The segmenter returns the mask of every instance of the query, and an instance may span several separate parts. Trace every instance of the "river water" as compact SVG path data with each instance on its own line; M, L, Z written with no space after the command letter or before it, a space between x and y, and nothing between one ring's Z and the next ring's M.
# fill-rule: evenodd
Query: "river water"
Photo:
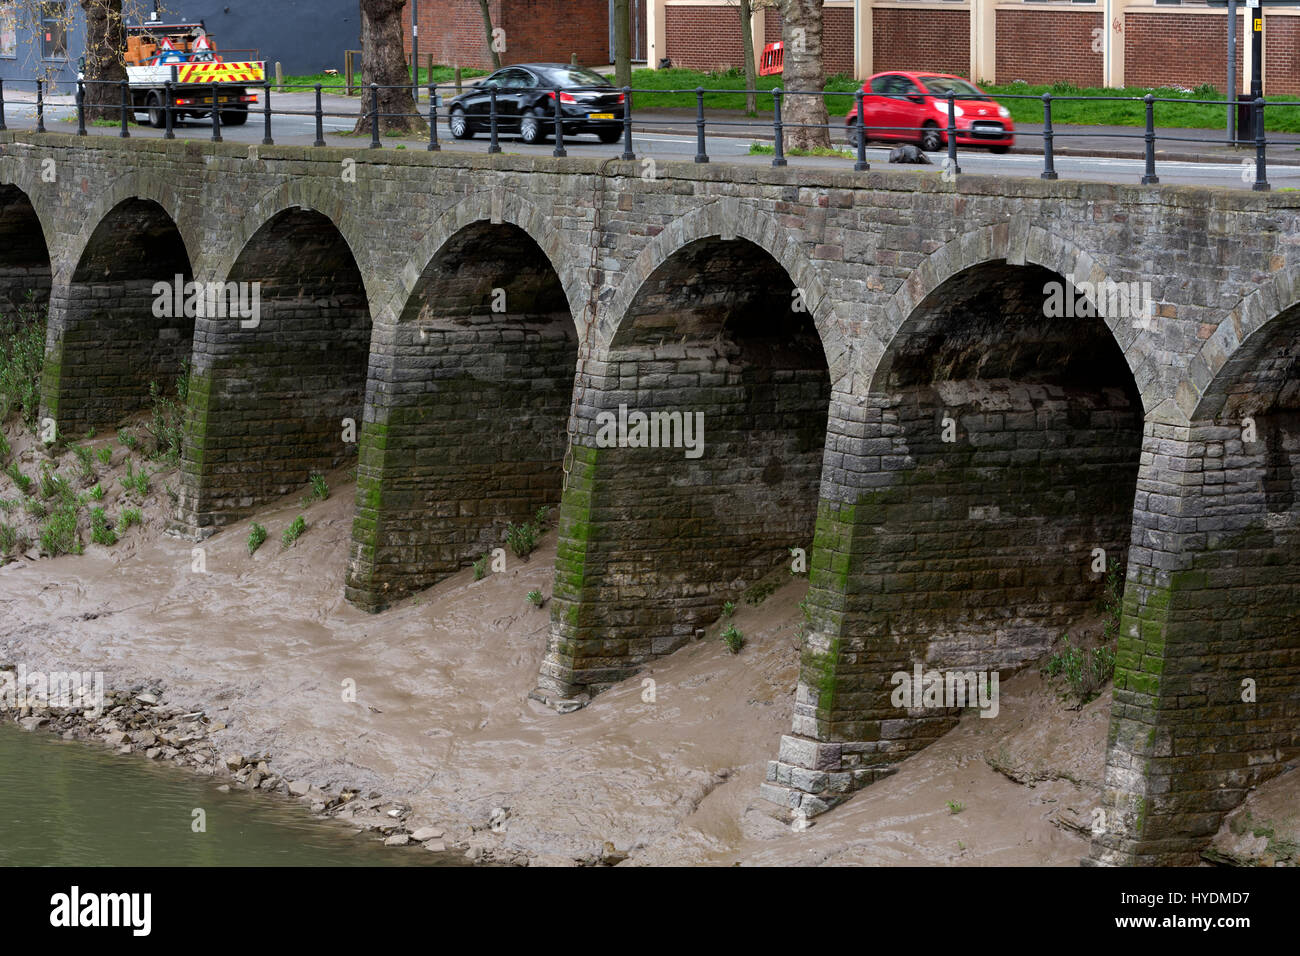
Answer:
M435 853L419 848L385 848L371 836L363 835L346 826L312 818L304 808L289 801L243 791L219 792L220 782L131 756L121 756L91 743L64 740L41 730L30 734L5 721L0 724L0 866L26 865L83 866L453 866L465 863L461 853ZM206 832L193 832L194 810L205 811Z

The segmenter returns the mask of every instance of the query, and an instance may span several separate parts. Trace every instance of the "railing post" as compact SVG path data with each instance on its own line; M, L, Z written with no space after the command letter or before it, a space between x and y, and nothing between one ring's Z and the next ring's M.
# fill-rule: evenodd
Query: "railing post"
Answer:
M44 80L39 77L36 81L36 94L37 132L46 132L44 121Z
M774 157L771 165L778 168L788 166L784 153L782 107L783 88L776 86L772 92L774 103Z
M552 155L559 158L567 157L567 152L564 143L561 96L562 90L557 86L552 93L554 101L554 136L555 144Z
M164 138L170 140L175 139L174 126L174 103L175 95L172 80L167 80L164 86L164 98L165 129Z
M4 104L4 94L3 79L0 79L0 131L4 131L8 128L5 121Z
M77 136L88 136L85 118L85 85L84 81L79 79L77 83L76 103L78 123Z
M625 86L623 90L624 100L624 149L621 159L627 161L634 161L636 157L633 147L632 106L632 90L631 86Z
M131 116L130 109L130 97L129 82L126 80L121 80L119 85L120 91L120 125L119 138L130 138L129 121Z
M1051 93L1044 93L1042 97L1044 105L1044 127L1043 131L1044 149L1044 168L1039 177L1046 180L1055 180L1059 178L1054 167L1053 142L1054 135L1052 127L1051 110Z
M947 158L950 171L953 175L960 174L961 170L958 164L957 149L957 133L955 109L955 92L950 89L947 94L948 116L948 127L946 132L947 140Z
M1154 123L1154 96L1149 93L1144 96L1145 112L1145 165L1144 174L1141 179L1141 183L1145 185L1160 183L1156 174L1155 161L1155 147L1156 139Z
M370 149L380 149L381 145L379 124L380 120L379 101L379 85L372 82L370 86L371 98L370 123L372 131Z
M221 129L220 110L220 84L213 83L213 89L211 115L212 137L212 142L222 142L223 140Z
M430 152L440 151L440 145L438 141L437 126L438 117L437 100L437 84L431 84L428 89L429 93L429 112L428 121L430 129L430 138L428 148Z
M494 84L489 89L490 97L490 142L487 153L501 153L501 148L499 144L498 121L497 89ZM557 98L557 110L559 105Z
M272 136L272 117L271 94L271 84L268 80L263 82L263 92L265 97L263 110L264 118L264 137L261 145L271 146L275 144Z
M865 125L863 121L864 99L864 92L860 87L855 94L857 114L855 122L856 128L856 152L855 171L866 171L870 169L866 157Z
M322 84L315 84L315 111L316 139L314 143L314 147L323 147L327 144L324 139L323 119L324 119L322 100Z
M705 90L701 87L697 87L696 91L697 99L697 153L694 161L698 164L708 163L710 161L706 149L706 135L704 105Z
M1264 116L1265 100L1258 96L1254 102L1254 123L1256 154L1256 172L1255 181L1252 187L1252 191L1270 191L1271 187L1267 180L1266 159L1266 139L1264 127Z

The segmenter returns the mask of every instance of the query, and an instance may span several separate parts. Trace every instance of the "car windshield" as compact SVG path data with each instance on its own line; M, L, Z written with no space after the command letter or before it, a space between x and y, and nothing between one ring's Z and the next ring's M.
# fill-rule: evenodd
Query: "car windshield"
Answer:
M587 69L576 67L548 68L544 74L546 81L551 84L561 87L611 86L606 77Z
M968 82L958 78L935 76L923 76L919 78L928 92L933 95L944 96L951 90L959 99L986 100L990 98Z

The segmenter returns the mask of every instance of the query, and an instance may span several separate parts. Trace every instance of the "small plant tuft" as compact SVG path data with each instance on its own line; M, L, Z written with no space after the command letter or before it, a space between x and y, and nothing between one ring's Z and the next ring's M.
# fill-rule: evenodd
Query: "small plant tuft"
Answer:
M951 814L954 815L961 813L965 809L965 805L960 802L952 800L947 800L947 806Z
M746 640L741 632L734 625L730 625L721 635L724 642L728 650L733 654L739 654L741 650L746 644Z
M282 534L282 548L286 549L292 546L301 536L305 531L307 526L303 515L298 515L291 524Z
M118 537L116 532L109 524L104 510L101 506L91 509L91 536L94 543L109 546L116 544Z
M537 589L533 589L528 592L527 597L528 601L536 607L540 608L544 605L545 601L541 591Z
M267 529L263 526L253 521L251 526L247 542L248 553L251 557L266 540L268 535Z
M525 522L518 525L511 523L507 525L506 534L507 543L516 556L522 559L526 558L535 550L540 529L532 522Z
M122 510L120 518L121 522L121 526L124 531L134 525L139 525L143 526L143 520L142 511L137 508L126 508Z
M482 580L487 574L488 556L484 555L477 560L473 562L474 581Z

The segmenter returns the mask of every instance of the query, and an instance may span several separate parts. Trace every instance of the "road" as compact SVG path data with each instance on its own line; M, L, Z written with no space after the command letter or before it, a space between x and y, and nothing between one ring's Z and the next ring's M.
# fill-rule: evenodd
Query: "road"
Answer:
M1254 174L1253 155L1247 151L1235 162L1197 162L1157 160L1157 173L1161 183L1250 189ZM1141 159L1057 155L1054 164L1060 179L1139 184L1145 167ZM274 109L299 111L302 115L273 115L273 134L277 145L311 145L315 140L314 99L311 94L275 94ZM958 163L961 174L996 175L1038 178L1043 166L1042 154L993 154L983 151L959 150ZM634 149L639 160L692 161L697 151L696 137L686 133L641 128L634 129ZM757 126L753 135L722 135L723 127L708 136L706 148L712 161L770 165L771 155L749 154L752 142L771 144L770 130ZM326 96L324 125L326 142L332 147L368 149L369 138L350 135L358 105L355 99ZM623 145L605 146L589 135L565 140L569 155L601 158L621 155ZM75 128L75 108L67 102L46 105L46 128L51 131L72 132ZM6 118L10 129L34 129L36 124L34 104L14 101L6 95ZM255 113L246 126L225 128L221 133L227 142L262 143L264 132L261 113ZM484 133L467 142L452 139L443 119L439 125L439 138L444 151L486 152L488 137ZM844 157L788 157L791 166L852 170L853 158L847 151ZM1272 188L1300 188L1300 166L1270 165L1267 174ZM528 147L510 135L499 138L504 153L552 156L553 143ZM210 138L212 128L205 120L177 123L176 138L195 140ZM888 146L868 148L867 159L873 167L924 169L932 167L888 167ZM405 145L409 149L425 149L425 139L384 137L385 146ZM163 132L132 123L131 137L160 137ZM930 154L934 174L941 174L945 153ZM117 128L91 127L91 135L116 136Z

